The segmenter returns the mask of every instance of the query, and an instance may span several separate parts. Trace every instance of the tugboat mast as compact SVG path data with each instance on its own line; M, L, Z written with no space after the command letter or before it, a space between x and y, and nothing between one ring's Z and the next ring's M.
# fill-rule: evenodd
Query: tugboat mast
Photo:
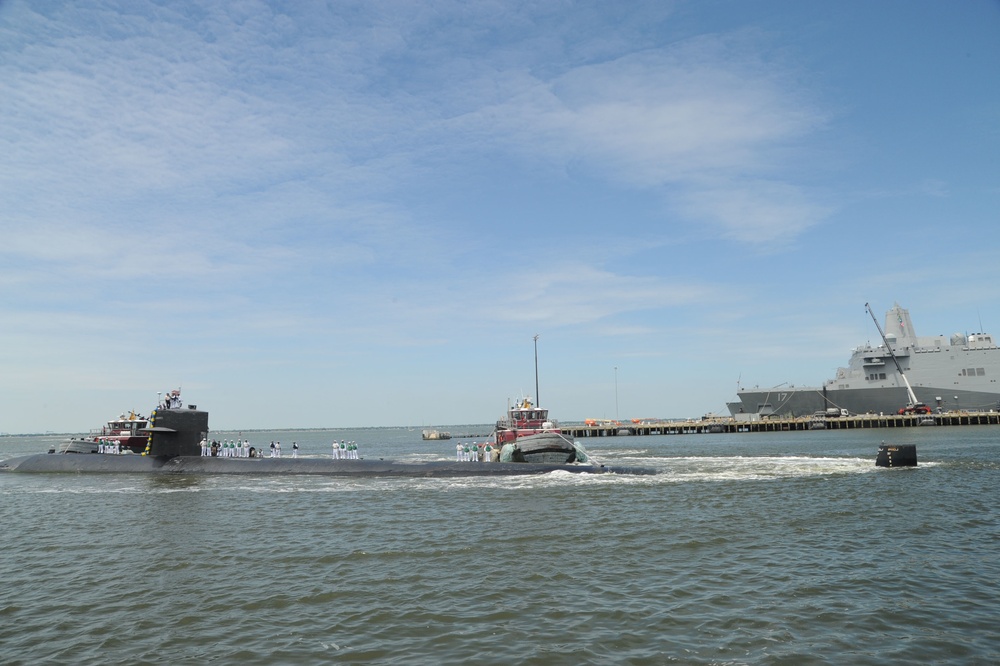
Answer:
M535 376L535 383L536 387L535 394L535 402L536 406L540 405L540 399L538 389L538 365L537 342L539 337L538 333L533 336L534 346Z

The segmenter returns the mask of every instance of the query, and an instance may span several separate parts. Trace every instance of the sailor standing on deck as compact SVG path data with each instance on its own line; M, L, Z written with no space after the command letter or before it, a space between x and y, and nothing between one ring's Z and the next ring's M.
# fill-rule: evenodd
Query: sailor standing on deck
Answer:
M346 459L347 457L347 451L346 444L345 440L341 440L340 445L340 455L341 459Z
M293 441L292 450L292 458L297 458L298 454L298 448L297 443Z
M492 462L492 448L490 443L486 441L485 448L485 457L484 462Z
M273 440L270 444L270 457L273 458L275 457L275 444Z
M473 462L477 462L479 461L477 444L474 441L469 448L471 457L470 460Z

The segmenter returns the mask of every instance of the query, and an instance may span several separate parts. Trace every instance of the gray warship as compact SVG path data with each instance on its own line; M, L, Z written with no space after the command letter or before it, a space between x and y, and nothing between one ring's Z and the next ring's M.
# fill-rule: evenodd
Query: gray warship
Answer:
M885 315L885 343L876 347L867 344L854 348L847 367L838 368L835 377L815 387L738 388L738 401L728 403L729 412L738 418L745 415L792 417L813 415L818 412L842 414L896 414L909 402L906 384L907 379L918 401L937 411L987 411L1000 409L1000 351L991 335L984 333L965 334L957 333L951 336L917 336L908 311L897 303Z

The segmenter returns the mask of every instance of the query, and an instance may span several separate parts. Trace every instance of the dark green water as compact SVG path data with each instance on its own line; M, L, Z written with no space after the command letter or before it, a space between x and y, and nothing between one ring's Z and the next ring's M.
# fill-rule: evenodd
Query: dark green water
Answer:
M203 663L560 664L900 664L923 663L988 664L1000 662L1000 468L996 427L910 428L906 430L606 438L582 442L602 462L656 466L656 477L557 475L496 479L171 478L0 474L0 511L4 533L0 561L0 662L7 664ZM357 440L365 457L454 458L454 442L421 442L419 431L374 429L357 431L246 433L254 444L297 440L305 455L327 455L332 438ZM876 470L876 445L888 437L918 445L918 469ZM50 438L0 438L0 459L47 449Z

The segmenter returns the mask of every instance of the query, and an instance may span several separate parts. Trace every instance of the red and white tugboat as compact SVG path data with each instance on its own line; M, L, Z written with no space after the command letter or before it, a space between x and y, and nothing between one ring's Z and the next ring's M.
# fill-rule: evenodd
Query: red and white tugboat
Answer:
M561 464L579 462L584 462L588 459L586 453L567 436L562 434L557 423L548 419L548 410L533 405L530 397L525 397L509 408L506 417L497 422L494 434L501 462L528 462Z
M146 450L149 434L146 430L149 426L149 417L140 415L133 410L107 422L103 427L91 430L88 436L78 439L74 438L66 441L59 448L59 452L67 453L86 453L104 451L118 451L122 453L130 452L140 454ZM178 408L182 406L179 388L168 392L160 406Z
M501 446L506 443L512 442L521 437L548 432L557 434L561 433L557 423L548 419L548 410L540 408L532 404L532 398L528 396L521 399L508 409L506 417L497 421L495 431L497 445Z
M588 456L582 447L574 443L571 437L562 434L557 422L549 420L547 409L540 408L533 404L531 396L526 396L508 407L506 417L497 421L494 432L494 438L501 462L529 462L562 464L588 461ZM536 396L538 389L538 364L537 343L539 335L535 335L533 339L535 344L535 380Z

